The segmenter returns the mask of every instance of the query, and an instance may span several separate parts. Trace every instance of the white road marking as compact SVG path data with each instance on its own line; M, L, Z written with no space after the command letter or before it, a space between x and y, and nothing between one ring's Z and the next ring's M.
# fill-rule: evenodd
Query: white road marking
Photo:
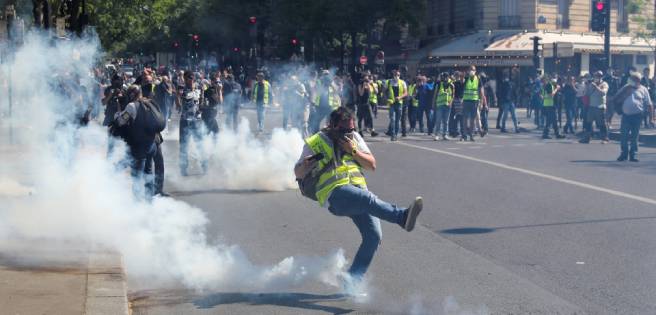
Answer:
M472 157L466 155L430 148L402 142L397 142L397 144L418 149L429 151L463 159L489 165L530 175L542 178L575 186L609 194L649 204L656 205L656 200L615 190L610 189L585 183L542 173L512 166L505 164Z

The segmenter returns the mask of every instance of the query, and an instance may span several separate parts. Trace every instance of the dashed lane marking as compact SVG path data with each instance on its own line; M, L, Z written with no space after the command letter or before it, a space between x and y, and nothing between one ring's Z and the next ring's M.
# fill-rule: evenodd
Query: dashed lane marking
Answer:
M496 167L546 179L579 187L608 194L649 204L656 205L656 200L619 191L568 179L542 173L517 167L512 166L505 164L486 160L465 155L427 147L401 142L397 142L397 144L409 147L455 157Z

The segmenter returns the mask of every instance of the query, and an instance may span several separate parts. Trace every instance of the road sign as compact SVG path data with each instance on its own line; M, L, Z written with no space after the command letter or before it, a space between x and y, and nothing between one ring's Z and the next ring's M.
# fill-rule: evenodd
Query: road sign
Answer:
M363 65L367 64L368 59L367 56L361 56L359 60L361 62L359 63Z

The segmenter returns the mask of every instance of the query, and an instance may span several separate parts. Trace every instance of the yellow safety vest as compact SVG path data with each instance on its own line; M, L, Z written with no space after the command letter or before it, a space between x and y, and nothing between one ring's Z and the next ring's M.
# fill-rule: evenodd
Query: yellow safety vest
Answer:
M377 83L369 83L370 87L369 100L368 100L370 104L377 104L378 102L377 94L378 92L378 88Z
M440 106L449 106L453 98L453 90L451 86L451 80L449 80L446 84L443 82L441 82L439 87L438 94L435 105L439 107Z
M269 82L265 80L263 81L264 87L263 104L268 105L269 103L269 92L271 87ZM259 84L257 81L254 86L252 99L256 103L257 99Z
M415 96L416 84L412 83L408 88L408 97L411 98L411 103L413 107L417 107L419 106L419 102L417 98Z
M331 84L328 90L328 102L331 108L333 109L337 109L341 105L341 101L339 97L340 96L337 96L334 89ZM319 106L320 100L320 93L316 93L315 95L313 104L316 106Z
M552 95L546 91L546 86L542 88L543 104L544 107L550 107L554 106L554 100ZM551 83L547 83L552 87L552 93L555 89L555 86Z
M477 76L474 76L472 80L472 78L468 78L465 82L465 88L463 98L464 101L478 101L479 99L479 80Z
M396 103L396 98L397 96L405 94L406 83L402 80L400 78L397 82L397 83L399 90L399 94L395 96L394 94L394 90L391 83L391 80L388 80L388 105L392 105Z
M323 206L333 190L338 187L350 184L366 189L366 180L363 174L360 166L350 153L344 153L340 160L336 162L335 152L333 148L332 142L323 132L319 132L304 140L315 154L322 153L324 158L319 161L316 169L323 170L323 173L319 175L319 179L316 185L316 196L320 205Z

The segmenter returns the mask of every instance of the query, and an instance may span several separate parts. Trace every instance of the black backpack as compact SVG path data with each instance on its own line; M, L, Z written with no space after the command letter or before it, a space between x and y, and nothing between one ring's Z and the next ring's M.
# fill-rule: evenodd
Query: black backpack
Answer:
M158 106L151 100L142 100L140 102L144 109L144 115L145 113L144 122L144 127L147 131L151 132L158 133L164 130L166 126L166 120L160 110Z
M336 166L336 162L334 157L321 169L314 169L309 172L302 178L297 179L297 182L302 195L310 199L317 201L318 199L316 195L316 187L320 177L325 171L327 169L332 166Z

